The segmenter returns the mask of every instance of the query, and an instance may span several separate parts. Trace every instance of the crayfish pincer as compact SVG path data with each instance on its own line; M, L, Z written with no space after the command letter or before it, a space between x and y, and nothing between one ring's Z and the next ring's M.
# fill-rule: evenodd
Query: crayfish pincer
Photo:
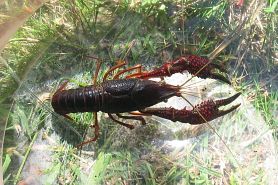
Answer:
M101 83L97 83L96 79L98 75L100 63L98 63L96 72L94 76L93 85L74 89L65 89L67 82L62 85L53 95L51 104L55 112L69 119L68 113L87 112L93 112L94 116L94 121L95 137L80 144L80 146L93 141L96 141L99 135L99 127L97 117L97 112L100 111L107 113L111 119L118 123L131 129L135 126L124 122L115 118L115 114L119 118L137 120L146 125L144 117L153 115L174 121L179 121L184 123L197 124L201 124L227 114L237 108L240 104L233 106L227 110L219 110L219 107L229 104L237 98L241 93L238 93L231 97L226 99L216 100L207 100L195 106L190 110L185 109L179 110L172 108L149 108L158 103L165 101L174 96L181 97L185 99L182 93L182 86L178 86L167 84L162 81L157 82L148 79L152 78L170 76L175 73L180 73L188 71L195 76L202 78L212 78L231 84L228 79L214 70L216 69L222 72L226 71L218 65L210 63L207 59L193 55L181 57L166 63L161 67L148 72L143 72L141 64L122 70L115 74L112 80L106 80L108 75L112 74L112 72L126 64L125 62L119 63L106 72ZM123 79L119 79L119 76L134 70L138 71L128 75ZM122 115L122 113L127 113L131 115Z
M169 108L148 108L144 109L146 110L140 111L146 114L153 115L167 119L168 119L174 122L179 121L185 123L189 123L193 125L200 124L207 122L231 112L240 106L240 104L233 106L229 109L225 110L221 110L217 109L221 106L224 106L230 103L237 98L240 94L239 92L231 97L224 99L214 101L212 100L203 101L203 102L199 104L194 106L192 110L187 110L186 107L180 110L175 109L171 107Z

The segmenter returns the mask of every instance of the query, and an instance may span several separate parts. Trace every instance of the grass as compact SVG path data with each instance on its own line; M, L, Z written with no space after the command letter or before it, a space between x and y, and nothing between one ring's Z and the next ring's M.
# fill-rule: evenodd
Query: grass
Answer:
M158 1L154 0L138 3L125 1L118 3L111 1L92 1L78 0L70 2L62 1L47 4L34 14L9 42L3 53L12 73L5 68L1 69L1 82L7 85L0 88L2 105L10 102L10 96L16 89L18 93L12 98L15 102L9 117L7 134L5 141L4 177L7 184L15 184L19 181L38 183L40 178L47 184L177 184L212 184L216 182L227 184L237 184L246 183L249 178L255 179L254 183L264 183L266 178L265 172L256 169L257 154L253 156L252 149L257 150L261 148L244 148L253 160L246 164L240 165L232 156L215 136L206 132L202 135L192 136L192 144L184 144L185 148L170 150L158 144L162 141L183 140L185 136L169 130L176 124L149 119L147 127L138 126L132 131L115 124L100 113L101 133L99 141L83 147L82 152L74 147L86 137L93 137L93 129L87 128L92 122L92 114L71 114L75 122L71 122L50 113L50 103L36 104L42 92L54 92L64 79L70 79L69 87L90 84L97 63L85 56L96 56L103 61L99 81L107 69L114 65L117 60L127 60L129 66L140 63L147 67L159 66L163 62L176 56L191 53L206 56L236 28L244 11L249 15L248 9L252 3L246 2L245 6L238 9L226 1ZM231 66L236 71L230 70L234 75L234 81L248 86L237 86L246 94L252 94L253 105L261 112L271 129L277 130L277 97L275 79L271 78L277 68L274 54L277 49L277 43L275 26L277 21L275 14L276 1L269 0L264 6L258 24L250 21L243 28L243 37L237 37L214 60L222 65ZM229 119L225 119L218 131L225 142L238 154L241 153L231 144L235 140L239 147L243 139L248 141L252 135L244 135L244 131L248 128L245 123L249 120L242 111L238 115ZM48 154L42 164L32 163L45 154ZM19 88L13 74L23 81ZM39 170L28 171L30 166L37 166ZM272 71L269 75L264 75L266 70ZM254 84L254 79L260 81ZM32 153L28 152L32 146ZM16 134L20 134L18 140ZM262 140L257 139L258 144Z
M255 95L254 104L257 109L262 113L266 121L269 125L274 131L275 136L277 137L277 128L278 124L277 119L277 111L278 109L277 104L278 96L277 92L270 92L269 94L268 90L264 89L257 83L255 83L256 88Z

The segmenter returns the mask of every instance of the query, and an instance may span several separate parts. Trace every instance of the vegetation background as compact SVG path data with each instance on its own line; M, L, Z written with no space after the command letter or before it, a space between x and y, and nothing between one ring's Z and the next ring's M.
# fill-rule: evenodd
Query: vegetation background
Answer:
M2 164L5 184L29 183L54 184L77 184L81 183L108 184L238 184L246 183L259 184L278 182L267 174L264 161L259 161L271 143L268 135L266 140L263 135L271 133L277 149L277 99L278 95L277 16L277 0L249 0L239 1L217 0L209 1L203 0L159 1L155 0L135 1L92 1L88 0L56 1L32 0L34 1L4 1L0 3L0 48L1 54L0 61L0 113L2 144L4 143ZM104 71L114 65L116 60L127 60L129 66L142 63L148 68L161 65L165 61L184 54L195 54L214 58L214 60L227 68L234 89L243 93L244 98L262 115L268 129L262 134L249 130L247 135L241 134L249 128L244 125L242 130L228 136L222 135L221 129L232 132L229 127L220 127L218 131L228 147L232 148L234 138L251 141L248 145L248 151L256 152L246 156L256 161L242 163L242 155L235 156L228 150L218 148L215 143L221 143L221 139L205 134L197 137L190 148L168 152L155 148L152 142L158 142L155 138L163 137L154 123L131 133L108 120L104 115L100 114L103 124L101 137L98 142L86 147L81 151L73 147L83 140L83 133L87 133L92 118L92 114L72 115L78 124L73 124L52 114L50 105L45 101L46 93L53 93L63 79L70 79L72 84L85 85L91 83L91 78L95 68L95 61L86 56L94 56L104 61L99 78L101 79ZM176 132L172 139L183 139L184 132ZM236 121L244 114L239 111L239 115L231 119ZM223 155L223 161L215 161L216 156ZM274 162L277 158L275 149L273 149ZM262 122L254 117L250 122ZM277 171L273 170L272 175L277 178ZM213 147L218 149L214 150L217 154L210 153ZM252 143L264 143L257 147Z

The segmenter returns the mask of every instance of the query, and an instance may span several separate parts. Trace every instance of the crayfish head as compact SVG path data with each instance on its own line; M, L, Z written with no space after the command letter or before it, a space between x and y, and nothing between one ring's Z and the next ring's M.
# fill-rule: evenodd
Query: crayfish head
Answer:
M171 97L179 95L180 87L163 83L153 81L149 80L140 80L136 85L133 90L132 94L133 98L136 102L137 105L140 105L140 108L143 108L154 105L160 102L165 101L166 101Z

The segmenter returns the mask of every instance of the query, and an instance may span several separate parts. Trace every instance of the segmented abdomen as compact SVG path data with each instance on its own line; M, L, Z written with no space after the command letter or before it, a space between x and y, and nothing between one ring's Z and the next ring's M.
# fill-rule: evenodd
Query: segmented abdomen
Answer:
M102 88L99 86L87 86L81 88L65 90L59 91L54 94L52 98L52 103L51 103L53 108L56 113L63 115L70 113L85 112L95 112L99 111L102 104Z

